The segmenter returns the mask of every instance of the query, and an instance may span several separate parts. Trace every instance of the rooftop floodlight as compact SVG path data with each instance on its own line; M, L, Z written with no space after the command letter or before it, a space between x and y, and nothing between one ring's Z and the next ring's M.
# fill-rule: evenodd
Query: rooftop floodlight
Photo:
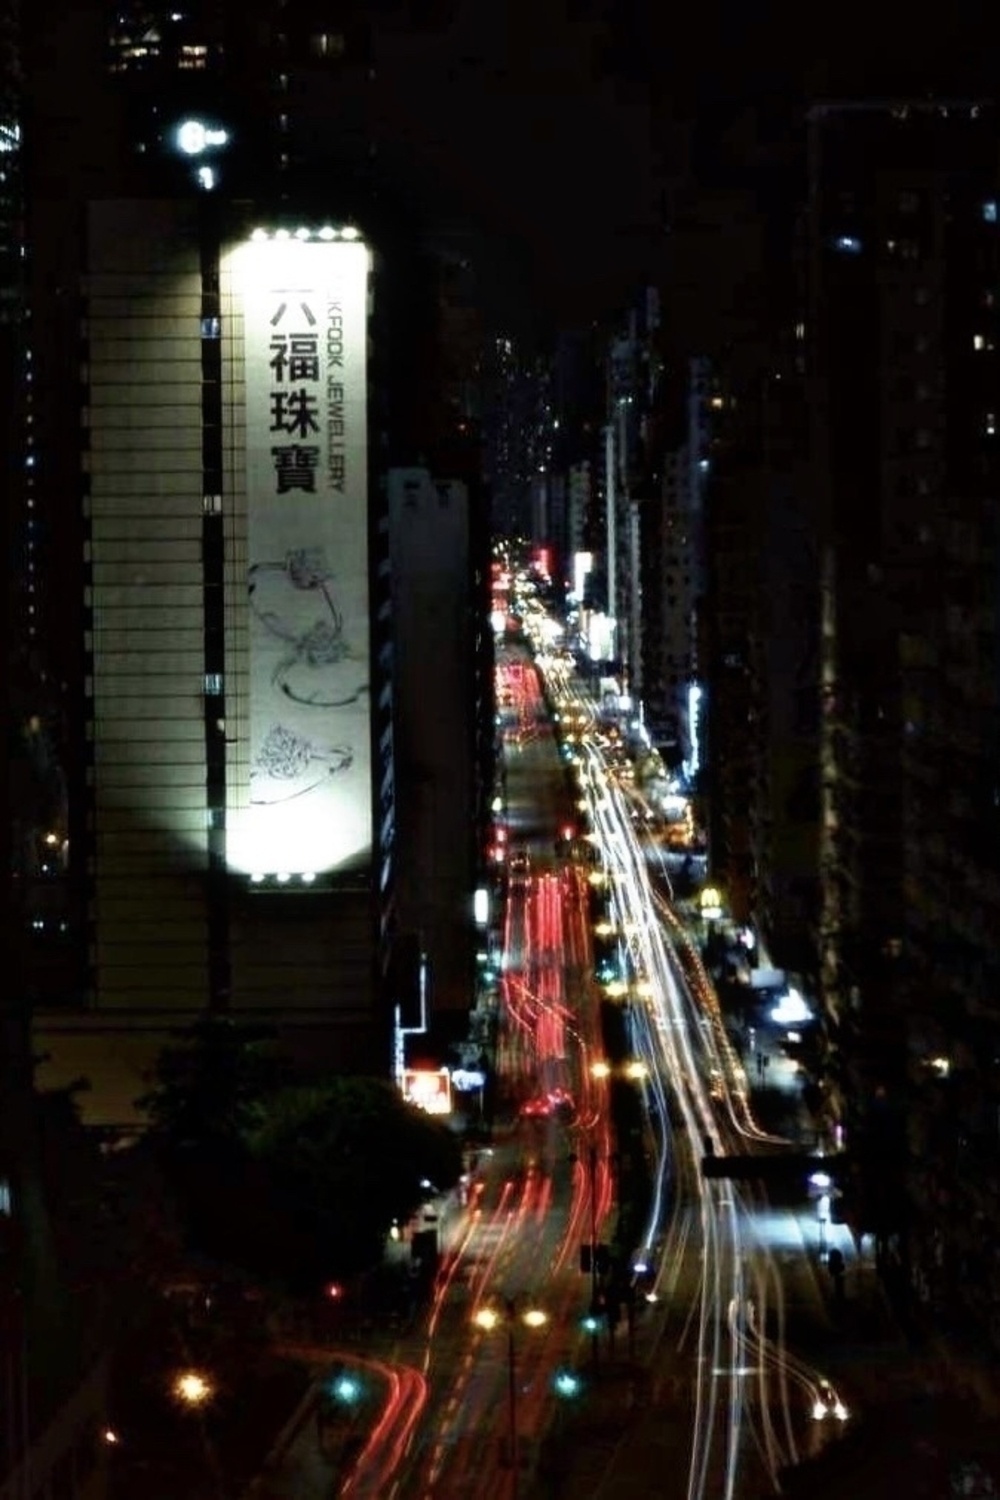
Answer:
M331 241L337 237L337 233L335 229L328 225L324 225L318 232L318 237L324 241Z
M211 126L199 119L190 118L183 121L176 129L175 140L178 149L185 155L198 156L210 149L225 146L229 140L229 134L225 129Z
M192 156L201 154L207 148L207 131L203 122L193 119L185 120L176 130L176 144L183 153Z
M301 226L295 230L295 239L302 241L308 241L311 237L311 232L308 228Z
M356 240L360 238L360 232L356 227L350 226L344 226L341 230L341 235L344 240Z
M286 228L280 228L275 231L275 239L279 241L286 241L290 239L290 231Z
M257 227L252 232L250 236L251 241L257 243L266 241L269 237L267 231L261 227Z

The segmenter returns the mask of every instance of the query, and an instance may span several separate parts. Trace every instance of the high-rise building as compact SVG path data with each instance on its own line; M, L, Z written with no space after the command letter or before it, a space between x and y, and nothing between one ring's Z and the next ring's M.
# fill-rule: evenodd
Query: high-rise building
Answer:
M313 1064L388 1070L397 933L393 903L392 644L385 467L418 462L468 488L470 526L463 600L482 594L480 616L471 616L474 702L488 727L487 531L479 478L477 386L481 337L468 247L446 231L430 238L376 172L380 125L370 25L360 6L212 2L185 6L51 2L34 27L28 178L33 399L39 583L35 616L64 696L56 764L67 768L68 827L50 826L72 896L68 933L76 971L38 995L37 1031L49 1078L90 1077L84 1110L108 1123L125 1119L162 1037L205 1005L273 1024L290 1050ZM471 830L486 820L492 740L454 741L456 777L470 777Z
M809 118L809 194L805 225L805 342L812 491L820 520L822 746L823 994L831 1043L833 1083L852 1137L867 1164L861 1212L906 1266L915 1292L925 1301L966 1311L998 1340L995 1175L1000 1097L995 931L1000 914L998 873L998 594L994 509L1000 474L1000 406L996 376L1000 271L1000 167L994 107L971 100L817 104Z
M474 987L476 939L473 917L473 893L481 860L476 775L476 621L483 613L473 595L475 572L471 565L473 519L468 488L459 481L434 480L425 470L391 470L388 477L390 564L394 628L394 733L396 768L398 842L396 908L400 931L417 936L424 959L428 1019L433 1025L445 1011L460 1018L468 1011ZM465 756L456 756L456 745L469 747Z
M532 537L535 520L533 510L533 471L538 425L536 372L514 339L506 334L498 334L493 339L485 361L486 407L484 417L485 472L490 491L494 530L505 536Z
M694 777L702 760L700 724L703 692L701 664L703 594L705 589L705 496L709 480L712 415L713 390L710 363L697 355L662 375L656 385L657 421L649 413L645 426L657 455L650 496L642 508L642 670L648 729L654 743L672 758L675 770L683 766Z
M29 976L57 925L62 896L45 866L59 863L52 845L62 808L53 739L59 699L48 674L38 609L39 565L31 348L25 261L23 17L21 5L11 0L0 6L0 471L0 514L6 561L0 582L3 676L0 758L7 816L0 823L0 941L4 978L0 1010L0 1411L0 1493L12 1496L43 1493L103 1495L107 1464L98 1426L106 1409L106 1363L101 1357L108 1329L95 1299L76 1287L79 1266L68 1269L66 1249L53 1231L52 1210L61 1200L38 1134L40 1102L34 1090Z
M254 160L255 80L283 95L287 73L347 69L343 49L323 52L301 8L269 51L273 18L215 5L181 23L150 9L123 42L124 9L108 34L105 6L56 7L35 32L28 107L31 149L27 172L35 501L43 540L37 613L67 702L63 763L69 768L69 862L77 894L79 975L37 1009L36 1030L48 1081L88 1076L84 1113L107 1124L128 1120L154 1053L169 1032L207 1006L273 1024L288 1050L319 1065L389 1070L392 808L387 539L370 460L371 253L344 208L358 204L357 182L313 157L325 189L306 195L294 147ZM299 89L284 113L314 119L318 142L329 143L337 103L305 104ZM267 116L271 146L286 128Z

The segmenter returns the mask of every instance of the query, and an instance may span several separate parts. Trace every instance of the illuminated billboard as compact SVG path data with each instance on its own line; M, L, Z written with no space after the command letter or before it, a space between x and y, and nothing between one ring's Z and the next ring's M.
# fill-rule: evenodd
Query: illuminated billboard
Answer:
M443 1068L435 1071L428 1069L404 1069L402 1076L402 1092L405 1100L429 1114L440 1115L450 1114L452 1107L451 1084L449 1069Z
M302 231L257 232L231 256L232 295L242 318L242 340L233 344L236 398L240 365L244 376L247 533L248 684L248 780L238 807L231 811L227 844L229 866L259 880L285 881L366 868L372 845L369 661L367 373L368 249L359 241Z

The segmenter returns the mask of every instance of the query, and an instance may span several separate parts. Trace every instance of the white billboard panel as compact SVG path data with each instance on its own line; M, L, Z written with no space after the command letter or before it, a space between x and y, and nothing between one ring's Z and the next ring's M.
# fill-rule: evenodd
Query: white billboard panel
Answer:
M250 875L307 876L366 868L372 849L369 663L367 384L366 360L369 253L364 244L269 238L242 246L233 256L234 288L243 312L243 365L245 374L248 552L250 781L247 806L231 817L227 845L230 866Z

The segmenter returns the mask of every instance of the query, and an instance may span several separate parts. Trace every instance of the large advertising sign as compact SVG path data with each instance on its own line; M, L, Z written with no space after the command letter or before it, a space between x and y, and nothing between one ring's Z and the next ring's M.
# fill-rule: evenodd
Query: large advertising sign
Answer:
M289 880L364 868L370 860L372 841L370 741L366 361L369 252L362 243L270 237L242 246L234 258L235 290L242 304L246 415L246 477L248 520L249 697L250 769L249 805L230 826L229 863L248 874Z

